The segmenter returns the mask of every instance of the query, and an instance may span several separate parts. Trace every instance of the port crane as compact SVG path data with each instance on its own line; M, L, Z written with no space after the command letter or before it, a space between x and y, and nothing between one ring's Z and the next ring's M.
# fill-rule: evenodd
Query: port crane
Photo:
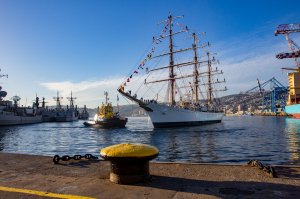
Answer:
M284 35L286 40L288 44L288 46L291 52L286 52L280 53L276 55L276 58L281 59L290 58L294 58L295 64L297 68L283 68L281 69L289 70L300 71L300 64L298 60L298 59L300 56L300 47L290 38L290 34L293 33L299 33L300 31L300 23L297 23L293 24L283 24L279 25L275 31L275 36L279 35L280 34Z
M280 107L284 110L288 89L282 84L274 77L266 81L262 83L261 84L258 78L257 80L258 86L255 87L245 92L246 93L250 94L254 94L259 93L262 99L262 112L266 112L269 108L271 112L275 113L277 112L277 108Z

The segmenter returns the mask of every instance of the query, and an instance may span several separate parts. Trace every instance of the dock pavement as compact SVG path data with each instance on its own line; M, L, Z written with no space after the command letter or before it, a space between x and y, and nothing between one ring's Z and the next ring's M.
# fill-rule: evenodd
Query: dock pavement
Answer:
M150 166L151 180L131 185L123 185L115 184L109 181L110 164L108 161L96 160L87 160L83 159L79 160L62 161L58 164L54 164L51 157L28 155L4 153L0 153L0 199L19 198L76 198L80 199L101 198L105 199L126 198L130 199L155 198L155 199L166 198L178 199L185 198L271 198L291 198L295 199L300 197L300 166L274 166L279 177L273 178L259 169L246 164L242 165L198 164L188 163L168 163L150 162Z

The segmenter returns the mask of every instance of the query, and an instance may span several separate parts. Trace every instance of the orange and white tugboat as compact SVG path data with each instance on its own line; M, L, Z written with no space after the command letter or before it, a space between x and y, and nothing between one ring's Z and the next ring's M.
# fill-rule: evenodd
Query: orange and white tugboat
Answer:
M84 125L88 127L103 128L124 128L127 122L128 118L124 118L119 115L119 109L118 107L118 111L114 113L112 104L109 102L108 101L108 92L104 92L105 98L105 103L102 103L101 107L99 108L97 113L94 117L94 121L84 122Z

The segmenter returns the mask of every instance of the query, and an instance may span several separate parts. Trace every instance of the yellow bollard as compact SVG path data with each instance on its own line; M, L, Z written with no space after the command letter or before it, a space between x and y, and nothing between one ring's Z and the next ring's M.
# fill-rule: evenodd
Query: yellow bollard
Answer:
M143 181L150 179L149 168L149 161L157 157L160 151L155 147L148 145L144 144L130 143L123 143L103 148L100 152L100 156L106 160L108 160L111 162L110 181L119 184L131 184Z

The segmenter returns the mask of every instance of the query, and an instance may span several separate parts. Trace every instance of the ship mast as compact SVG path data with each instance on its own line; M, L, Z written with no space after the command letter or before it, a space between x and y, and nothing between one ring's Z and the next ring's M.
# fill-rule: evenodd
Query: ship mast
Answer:
M183 16L175 16L169 15L167 20L162 21L167 22L167 26L169 30L167 35L162 35L158 38L153 37L153 41L161 42L161 39L168 38L169 40L169 51L165 53L151 57L151 59L159 58L165 56L169 56L169 62L167 66L156 67L149 70L147 69L147 73L165 69L166 71L168 68L168 77L164 79L153 80L147 81L148 76L144 82L145 86L147 84L157 83L167 81L168 83L168 89L167 93L168 99L168 103L171 105L175 105L176 92L175 81L179 79L189 78L193 78L193 85L189 86L194 94L192 100L199 104L200 92L200 86L203 85L203 86L208 85L207 97L207 106L212 104L212 100L213 96L212 92L217 91L224 91L222 90L213 90L212 85L213 84L221 83L226 81L213 80L212 76L219 74L223 74L216 68L214 71L212 68L212 64L216 64L214 58L210 61L210 55L207 51L208 60L203 61L199 61L197 53L197 48L203 48L209 46L209 43L200 45L197 45L197 34L195 33L192 34L193 40L192 46L187 48L175 49L174 51L173 40L173 35L181 34L188 31L187 25L184 29L181 26L181 30L174 32L173 21L178 18L183 18ZM178 53L182 53L189 50L193 51L193 60L187 61L180 63L174 63L174 55ZM186 74L177 76L174 70L182 67L186 67L189 66L193 66L193 74ZM208 65L208 71L199 72L199 64L203 63ZM199 77L207 76L209 81L200 85ZM132 97L129 98L136 101L136 99ZM178 87L179 88L184 88L188 86ZM125 93L120 92L124 95ZM223 90L227 90L226 88Z
M170 43L169 47L170 51L169 72L170 84L169 84L171 88L169 92L170 99L169 100L171 105L175 105L175 97L174 93L175 87L175 81L174 77L175 77L174 73L174 69L173 52L173 47L172 30L172 23L173 18L172 15L169 15L168 20L169 18L169 39Z
M108 103L108 92L105 91L104 93L105 97L105 105L109 104Z
M211 53L207 52L208 62L208 92L207 101L207 105L211 105L212 101L212 90L211 75L211 71L212 73L211 69L211 65L210 54Z
M72 90L71 92L71 97L67 97L67 98L70 102L70 108L74 108L74 100L78 98L72 96Z
M197 54L196 39L196 33L191 34L193 35L194 43L193 43L194 59L194 77L195 93L195 102L197 103L199 101L198 92L199 88L198 81L198 76L199 74L197 64L198 63L197 58Z
M59 97L59 91L57 91L57 97L53 97L54 100L56 100L56 107L57 109L61 109L61 105L60 100L64 98L63 97Z

